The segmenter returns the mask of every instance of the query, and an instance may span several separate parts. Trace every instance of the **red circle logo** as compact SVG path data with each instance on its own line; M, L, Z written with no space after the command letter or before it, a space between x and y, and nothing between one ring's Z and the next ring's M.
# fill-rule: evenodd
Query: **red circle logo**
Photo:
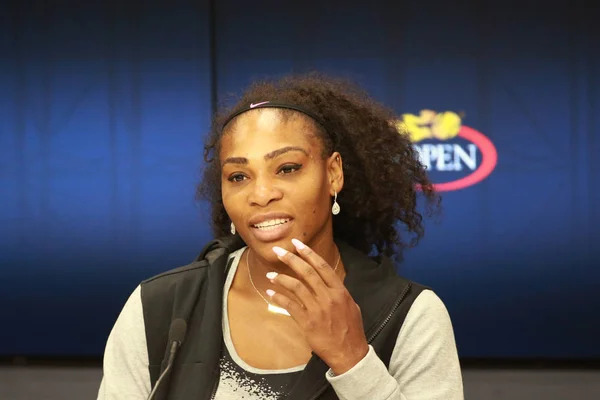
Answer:
M478 168L468 175L460 179L454 181L442 183L435 183L434 188L438 191L453 191L463 189L478 183L490 175L495 168L497 163L497 152L493 143L483 134L472 128L462 125L457 136L462 138L476 145L480 151L482 160Z
M478 183L490 175L496 166L498 156L494 144L483 133L462 124L463 115L450 111L438 112L426 109L417 114L403 114L401 120L396 122L397 129L402 134L408 134L411 141L418 148L422 163L431 169L431 163L436 162L435 170L442 174L446 171L456 171L462 168L458 167L447 169L443 166L444 162L440 155L451 141L458 137L470 143L469 148L479 149L480 159L477 164L474 154L469 150L468 167L472 172L462 178L449 182L433 183L434 188L438 191L453 191L463 189ZM446 144L418 144L426 140L432 140L440 142L446 142ZM454 142L453 151L463 147ZM459 158L465 159L460 155Z

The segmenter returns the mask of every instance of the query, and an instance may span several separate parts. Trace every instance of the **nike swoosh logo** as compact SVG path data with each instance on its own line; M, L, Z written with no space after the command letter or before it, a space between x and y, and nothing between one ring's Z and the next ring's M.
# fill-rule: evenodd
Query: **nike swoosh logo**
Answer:
M265 102L255 103L257 104L252 103L250 104L250 108L254 108L261 105L269 103L269 101L263 101Z

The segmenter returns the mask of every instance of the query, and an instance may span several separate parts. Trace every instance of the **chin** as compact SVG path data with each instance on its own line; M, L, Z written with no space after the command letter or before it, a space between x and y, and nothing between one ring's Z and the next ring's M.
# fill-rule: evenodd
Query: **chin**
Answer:
M292 236L268 242L257 240L253 238L251 232L250 234L251 240L245 241L248 246L261 257L265 259L266 261L274 263L280 261L276 254L275 254L272 249L275 245L295 254L296 250L291 241L291 239L298 236Z

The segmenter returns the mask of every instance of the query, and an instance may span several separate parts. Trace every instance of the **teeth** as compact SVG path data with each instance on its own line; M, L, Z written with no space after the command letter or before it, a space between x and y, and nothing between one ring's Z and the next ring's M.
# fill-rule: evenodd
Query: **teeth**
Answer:
M286 223L290 220L288 219L275 219L271 220L265 221L255 225L253 226L255 227L262 230L269 230L273 229L282 224Z

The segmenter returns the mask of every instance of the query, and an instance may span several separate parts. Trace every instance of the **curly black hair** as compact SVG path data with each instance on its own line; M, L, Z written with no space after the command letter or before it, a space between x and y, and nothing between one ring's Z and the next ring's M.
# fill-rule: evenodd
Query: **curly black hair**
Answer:
M323 143L323 156L327 157L337 150L343 158L344 187L338 198L341 210L333 222L334 238L342 240L356 248L375 256L401 257L404 249L415 245L424 233L423 216L418 207L418 199L421 195L425 198L428 211L437 211L441 199L435 190L407 134L400 133L395 122L399 119L394 112L375 101L357 85L344 79L328 77L318 73L304 75L289 75L282 78L255 82L243 94L235 106L223 110L214 117L204 156L206 163L202 180L197 189L197 199L208 200L212 207L212 229L216 237L228 236L230 221L223 204L221 194L221 174L219 158L219 149L221 136L235 124L235 118L223 128L223 124L234 113L249 104L267 100L297 105L314 113L326 126L322 126L315 121L310 122ZM283 118L297 111L280 109ZM399 222L405 232L401 233Z

